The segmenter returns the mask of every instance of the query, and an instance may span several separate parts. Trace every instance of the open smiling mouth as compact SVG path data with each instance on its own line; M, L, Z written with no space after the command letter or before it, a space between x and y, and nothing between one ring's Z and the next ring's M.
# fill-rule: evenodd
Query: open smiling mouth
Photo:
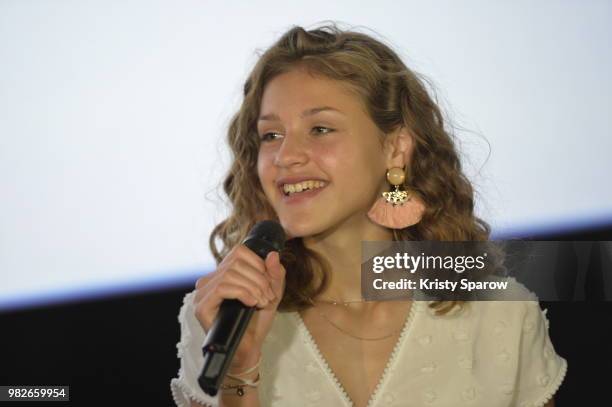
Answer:
M293 202L300 202L305 199L310 198L316 195L327 186L327 182L315 180L310 180L294 184L285 184L280 187L281 192L283 196L283 201L288 203Z

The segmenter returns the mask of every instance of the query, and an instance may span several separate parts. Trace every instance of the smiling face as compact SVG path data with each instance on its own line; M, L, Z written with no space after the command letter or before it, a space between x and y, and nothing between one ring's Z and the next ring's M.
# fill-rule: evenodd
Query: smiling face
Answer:
M295 69L277 76L268 83L264 90L257 131L261 141L258 158L258 174L265 194L278 216L283 227L291 237L312 236L334 228L347 226L359 229L370 222L366 215L373 202L386 187L385 175L388 164L380 140L381 133L365 111L360 98L341 82L318 76L314 77L302 69ZM292 184L285 189L296 191L309 188L306 192L295 192L287 197L283 184ZM317 182L297 183L308 180Z

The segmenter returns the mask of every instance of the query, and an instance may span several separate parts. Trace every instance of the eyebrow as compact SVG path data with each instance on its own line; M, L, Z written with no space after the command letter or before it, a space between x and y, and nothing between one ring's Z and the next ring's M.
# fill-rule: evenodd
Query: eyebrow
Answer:
M301 116L302 118L316 114L323 111L333 111L345 115L344 113L339 110L332 107L326 106L317 107L306 110L302 112ZM281 120L274 112L269 114L263 115L258 118L258 121L262 121Z

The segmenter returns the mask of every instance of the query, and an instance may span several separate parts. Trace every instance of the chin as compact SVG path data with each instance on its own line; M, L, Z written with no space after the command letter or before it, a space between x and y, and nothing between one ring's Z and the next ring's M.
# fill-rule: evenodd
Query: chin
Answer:
M302 220L290 219L286 219L280 218L280 222L287 235L287 239L290 239L300 237L305 237L315 235L319 233L325 229L320 223L315 221L311 219Z

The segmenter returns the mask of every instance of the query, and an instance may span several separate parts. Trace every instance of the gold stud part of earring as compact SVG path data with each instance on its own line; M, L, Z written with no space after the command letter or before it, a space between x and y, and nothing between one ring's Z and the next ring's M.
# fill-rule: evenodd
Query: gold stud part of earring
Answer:
M405 173L403 169L399 167L393 167L387 171L387 179L391 184L396 186L400 185L404 182L405 178Z
M385 192L381 193L388 203L392 203L394 205L400 205L404 203L408 200L409 196L407 191L403 190L399 190L399 186L404 182L405 178L405 173L403 169L399 167L393 167L387 171L387 179L394 187L394 191Z

